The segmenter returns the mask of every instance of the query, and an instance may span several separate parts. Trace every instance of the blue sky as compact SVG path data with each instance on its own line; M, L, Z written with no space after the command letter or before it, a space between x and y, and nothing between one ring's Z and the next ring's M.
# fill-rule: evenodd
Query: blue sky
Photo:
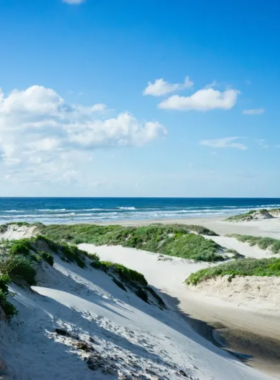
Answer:
M279 154L280 150L280 130L278 126L280 98L280 26L278 20L280 5L277 1L245 1L199 0L195 2L146 0L71 0L1 0L0 5L0 88L0 171L1 179L0 196L212 196L277 197L280 184Z

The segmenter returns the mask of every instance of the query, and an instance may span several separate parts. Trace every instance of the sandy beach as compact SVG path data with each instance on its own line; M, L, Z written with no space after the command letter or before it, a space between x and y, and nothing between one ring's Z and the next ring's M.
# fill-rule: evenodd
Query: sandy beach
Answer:
M189 321L195 329L201 329L201 325L193 321L202 321L214 329L214 335L219 342L230 351L236 354L249 365L280 379L280 366L279 362L280 338L279 326L280 310L280 283L278 279L274 280L265 278L260 284L257 279L255 285L252 277L247 282L236 284L236 288L231 286L226 287L219 284L215 287L213 283L206 284L204 288L196 289L187 287L184 282L191 272L210 266L206 263L196 263L170 257L163 261L155 254L129 248L117 247L98 247L82 244L80 248L98 253L103 260L109 260L121 263L144 274L150 283L164 294L170 305L178 310L184 316L193 318ZM272 253L263 250L255 246L251 247L248 243L243 243L224 235L233 233L280 238L280 218L275 218L258 221L230 223L221 218L205 218L201 219L158 220L153 223L174 223L202 225L216 232L219 236L210 238L225 248L235 249L246 257L259 258L273 257ZM149 224L154 222L138 221L134 222L126 221L117 224L140 226ZM261 287L263 297L257 292ZM248 284L252 285L250 291L248 291Z
M167 310L158 312L154 307L134 299L113 284L110 277L91 268L85 270L61 260L52 249L55 260L54 269L45 268L39 275L39 286L33 287L36 297L18 287L12 287L15 294L20 317L24 318L37 308L39 318L32 318L26 328L26 334L32 334L35 324L38 332L48 326L48 331L52 331L56 319L49 321L45 314L45 306L49 307L47 315L54 315L60 320L60 312L64 313L59 323L69 329L87 329L87 335L91 334L92 325L81 325L78 315L72 314L74 310L90 321L106 317L107 328L121 339L127 339L126 331L123 326L131 325L132 331L136 328L140 328L139 343L145 338L149 345L160 350L163 344L155 341L163 336L171 336L176 343L172 352L172 360L178 364L189 362L197 373L197 378L205 380L216 379L224 380L220 365L229 372L229 379L280 379L280 335L279 328L280 306L280 281L278 277L236 277L229 280L225 277L219 277L202 282L198 286L186 285L186 279L194 272L217 265L209 262L185 259L128 247L103 245L98 246L83 243L77 246L84 251L98 254L100 260L118 263L143 274L148 282L161 297L167 306ZM219 235L203 237L214 240L224 252L231 248L247 258L261 259L278 256L267 250L239 241L234 237L224 235L235 233L263 236L279 237L278 227L280 223L280 218L276 218L246 222L230 223L220 218L186 219L160 221L165 224L175 223L205 226ZM0 239L9 240L36 237L36 226L11 224L1 232ZM18 371L21 366L15 366L10 358L11 352L10 334L17 340L15 329L5 336L5 349L1 354L9 368ZM140 221L134 222L126 221L121 224L140 226L154 223ZM39 350L46 346L45 337L41 336L37 346ZM107 299L118 305L114 310L105 306ZM105 355L107 332L100 348ZM164 370L169 379L178 378L171 371ZM149 339L151 325L153 333L159 334L157 338ZM67 355L63 358L70 366L75 364ZM181 345L182 358L178 359L177 344ZM32 371L41 371L40 365L32 366ZM174 332L180 326L181 336ZM163 328L162 319L170 329ZM37 357L37 351L33 351L33 358ZM120 355L120 349L116 348L116 354ZM145 314L150 314L153 319L147 318ZM37 341L37 332L33 338ZM70 344L66 339L64 344ZM162 370L157 368L158 374ZM133 307L140 308L136 311Z

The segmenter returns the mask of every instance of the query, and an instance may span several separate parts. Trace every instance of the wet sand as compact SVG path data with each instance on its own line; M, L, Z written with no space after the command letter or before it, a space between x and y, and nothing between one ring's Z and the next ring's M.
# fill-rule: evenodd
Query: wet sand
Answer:
M177 306L179 310L196 331L205 338L222 347L244 362L248 365L274 377L276 379L280 379L280 318L278 313L268 314L259 311L236 307L214 298L199 295L198 297L190 291L186 290L186 294L182 295L178 294L179 305ZM174 292L171 297L174 301Z
M161 291L167 302L185 318L200 335L227 350L247 364L275 378L280 380L280 308L267 307L266 303L257 305L250 302L240 302L215 296L206 295L188 288L183 282L188 276L190 271L195 271L193 264L179 275L180 267L176 268L173 274L177 279L171 283L166 283L167 273L155 277L155 272L151 273L151 266L142 264L146 259L134 266L134 262L126 259L122 263L143 273L151 284ZM234 233L258 236L267 236L280 239L280 218L277 218L247 222L231 223L224 221L225 217L199 218L145 221L126 221L115 223L127 226L141 226L153 223L161 223L168 224L173 223L202 225L214 231L221 236ZM122 253L117 252L118 261L122 261L120 258ZM172 278L172 266L169 273ZM116 250L112 246L107 249ZM157 264L157 272L161 270ZM134 254L141 252L137 250Z

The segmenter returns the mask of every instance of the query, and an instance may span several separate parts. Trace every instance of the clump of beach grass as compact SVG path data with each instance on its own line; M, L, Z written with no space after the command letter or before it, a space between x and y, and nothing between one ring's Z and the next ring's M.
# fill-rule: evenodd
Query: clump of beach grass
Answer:
M7 319L10 320L13 316L17 315L17 310L14 305L9 302L8 300L9 290L8 286L11 281L10 277L8 275L4 274L5 275L0 275L0 306L4 312Z
M236 238L239 242L249 243L250 246L258 246L259 248L264 250L269 249L272 253L276 254L280 253L280 240L268 237L262 237L246 235L234 234L229 234L228 237L232 237Z
M203 281L220 276L222 277L227 275L232 277L239 276L259 276L263 277L280 276L280 259L270 258L272 259L253 259L244 259L227 262L213 267L200 270L192 274L187 278L186 282L189 286L190 284L195 285Z

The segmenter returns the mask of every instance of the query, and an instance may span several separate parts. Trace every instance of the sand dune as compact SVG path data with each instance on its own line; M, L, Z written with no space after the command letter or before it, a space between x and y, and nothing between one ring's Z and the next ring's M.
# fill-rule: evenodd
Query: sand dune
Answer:
M255 353L256 357L249 364L268 372L279 379L280 368L275 367L276 358L280 345L277 343L280 339L279 326L280 305L279 288L280 283L277 278L277 284L271 283L268 279L264 279L262 284L255 281L249 293L244 293L246 282L233 288L229 286L227 291L218 285L214 291L209 287L208 292L198 291L186 286L184 281L193 272L210 266L210 263L199 263L181 259L147 252L130 248L104 246L98 247L88 244L83 244L79 246L86 251L98 253L102 260L108 260L121 263L144 274L149 282L165 295L165 301L169 303L171 307L179 309L181 313L209 323L213 327L223 326L223 333L226 328L228 334L234 332L248 338L246 342L247 348L241 346L244 353L248 351ZM263 341L267 339L277 340L273 358L269 361L262 362L262 354L253 351L253 347L257 348L256 339ZM263 257L267 254L256 248L249 247L247 243L242 245L241 253L248 257ZM221 239L230 239L229 247L232 242L240 243L234 239L230 238L216 237L217 242L221 243ZM276 285L271 297L264 296ZM258 286L263 286L262 290L258 291ZM238 343L236 349L241 348ZM253 338L249 335L253 333Z
M54 269L45 263L38 277L38 285L33 287L33 291L13 285L11 290L15 293L14 302L20 313L8 326L5 321L0 322L1 341L0 356L6 363L11 379L29 380L37 379L48 380L54 378L62 380L93 379L135 379L140 378L144 380L161 379L175 380L179 378L202 380L224 380L226 375L227 380L262 380L270 378L246 366L201 337L178 315L172 310L162 310L146 303L132 293L124 291L115 285L108 275L92 268L82 269L73 264L62 261L55 255ZM185 275L182 269L179 275L180 280ZM175 267L179 268L182 263L175 261ZM167 262L160 262L164 268ZM120 253L109 248L111 252Z

